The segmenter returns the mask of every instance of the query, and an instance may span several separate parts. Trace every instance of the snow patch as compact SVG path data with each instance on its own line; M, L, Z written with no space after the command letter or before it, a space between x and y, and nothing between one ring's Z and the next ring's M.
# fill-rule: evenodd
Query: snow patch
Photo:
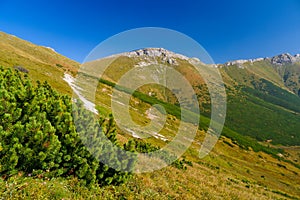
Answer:
M125 130L129 132L130 134L131 132L131 135L135 138L141 139L141 137L136 133L132 130L127 128Z
M54 52L56 52L54 48L46 46L43 46L48 49L49 49Z
M70 75L66 73L65 72L63 80L67 82L70 87L71 87L73 91L79 98L83 103L85 108L90 111L96 114L98 114L98 112L95 108L95 104L86 99L81 93L82 89L75 84L75 79Z

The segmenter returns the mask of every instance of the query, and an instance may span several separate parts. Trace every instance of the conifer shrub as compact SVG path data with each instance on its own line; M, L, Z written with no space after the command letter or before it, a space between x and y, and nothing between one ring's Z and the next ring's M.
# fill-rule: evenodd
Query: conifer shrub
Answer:
M89 111L85 110L80 101L73 105L71 98L67 96L57 93L47 82L43 83L37 82L37 86L34 86L27 76L27 74L22 74L16 70L0 68L0 176L7 178L19 172L22 172L27 175L48 178L62 176L75 176L82 180L82 183L89 185L96 183L102 185L123 183L131 176L130 172L134 165L135 156L130 154L129 161L120 163L123 167L126 166L128 170L126 172L113 169L100 162L87 147L84 140L93 139L89 141L99 142L103 136L109 137L110 146L95 144L91 151L99 151L97 155L110 156L108 159L114 159L115 163L121 160L114 157L121 155L109 155L109 147L116 146L123 148L117 143L115 125L114 127L112 116L95 120L93 115ZM77 116L82 118L81 123L75 126L73 118ZM86 134L83 137L79 134Z

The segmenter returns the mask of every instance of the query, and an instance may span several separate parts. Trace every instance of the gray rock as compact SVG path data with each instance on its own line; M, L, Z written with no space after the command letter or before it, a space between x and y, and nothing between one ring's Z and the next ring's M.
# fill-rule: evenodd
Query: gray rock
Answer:
M271 58L271 63L276 65L291 64L297 61L297 59L293 56L288 53L283 53L285 54L282 54L275 56Z

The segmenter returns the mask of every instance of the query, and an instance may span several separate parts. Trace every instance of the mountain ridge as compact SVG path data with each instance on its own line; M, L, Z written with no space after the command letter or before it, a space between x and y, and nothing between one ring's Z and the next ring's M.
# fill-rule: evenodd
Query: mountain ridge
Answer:
M68 195L71 193L70 199L85 197L89 194L91 198L100 197L114 198L143 199L151 198L168 199L201 199L205 194L207 199L276 199L300 197L299 182L299 150L289 145L294 144L299 145L299 126L298 97L285 91L282 83L280 87L270 82L279 83L284 79L288 83L295 83L298 64L286 65L272 65L268 59L252 63L244 63L244 69L235 66L219 68L225 83L228 98L228 113L224 130L216 145L209 155L201 160L197 157L201 139L205 136L205 128L201 125L209 122L205 118L209 113L201 113L200 127L192 145L187 151L184 158L192 163L183 171L170 166L152 173L134 175L134 179L125 185L101 188L98 195L94 190L82 189L77 182L66 182L66 178L48 180L43 178L23 176L16 174L17 184L15 178L4 181L0 179L0 193L6 192L8 198L13 198L16 193L25 193L29 190L36 194L39 190L43 198L46 193L51 198L62 190ZM71 84L80 64L75 63L73 73L62 62L66 62L72 65L73 61L64 60L45 47L36 47L38 51L31 51L27 42L20 41L10 47L9 51L0 47L0 63L8 68L16 65L21 66L29 70L28 75L33 81L47 81L56 89L62 93L72 94L63 78L70 78ZM180 121L180 112L175 113L180 109L172 99L166 99L167 103L156 100L164 97L159 94L161 88L157 87L155 91L148 91L149 88L141 88L132 98L130 109L132 119L143 125L147 125L151 117L152 112L146 112L153 103L162 103L175 111L167 116L165 128L159 133L171 141L176 135L177 128ZM169 56L165 56L165 60L161 59L148 59L152 62L163 63L174 67L187 77L194 88L204 108L210 110L209 98L204 82L198 81L201 77L197 76L188 60L183 60L175 57L171 57L178 65L168 63ZM111 93L116 84L105 80L99 80L99 85L95 99L96 107L99 113L110 113ZM144 59L137 55L136 59L121 55L109 67L108 75L118 76L139 64ZM162 139L151 137L144 140L158 147L162 147L167 144ZM118 130L118 140L122 143L133 139L130 134L126 134ZM0 39L0 46L7 48L6 41ZM41 54L43 62L38 62L35 58ZM26 52L21 51L18 45L26 45L23 49ZM65 198L67 195L60 195L60 199ZM32 186L33 184L37 189L33 191ZM49 192L49 185L54 189ZM87 77L85 81L89 81L91 77ZM122 96L122 90L117 92ZM111 81L118 81L112 77ZM14 187L7 187L8 183ZM49 110L52 105L48 104Z
M163 48L154 48L145 48L122 53L113 55L108 57L118 57L123 56L134 59L139 61L134 66L145 67L154 64L164 63L170 65L179 66L181 61L185 61L193 65L193 62L198 62L202 65L219 68L223 70L220 71L226 71L225 67L231 67L236 66L241 69L245 69L248 72L254 75L259 75L263 78L265 78L277 85L281 87L286 87L287 90L292 92L300 97L300 82L297 77L300 77L300 72L299 68L300 62L300 54L296 54L293 56L288 53L279 54L270 58L259 58L244 60L240 60L230 61L223 64L206 64L202 62L197 58L190 58L181 54L179 54ZM278 77L275 81L274 77Z
M65 72L75 75L80 66L77 62L70 59L56 52L51 48L43 46L35 45L35 44L25 40L9 34L0 31L0 64L4 67L10 67L23 69L28 72L28 76L34 80L47 81L57 89L61 92L68 93L72 92L67 85L62 79Z
M151 57L164 55L165 57L174 58L179 58L183 60L187 60L192 59L202 62L204 64L199 58L193 57L189 57L182 54L171 51L161 47L146 47L148 48L143 48L130 51L112 55L110 56L119 56L121 55L130 57L147 55ZM251 63L264 60L268 60L272 62L272 64L275 64L282 65L282 63L291 63L300 62L300 53L293 55L287 52L279 54L272 56L274 57L263 57L246 59L242 59L230 60L226 62L222 63L219 63L213 64L219 67L225 66L229 66L239 64L243 64L247 62ZM36 45L33 43L29 41L23 39L17 36L0 31L0 37L7 36L5 37L13 38L27 42L35 46L51 50L54 53L61 55L54 49L52 47L40 45ZM73 61L76 65L78 65L77 61ZM174 62L170 61L171 65Z
M193 59L199 61L200 61L204 64L208 65L210 64L203 63L199 58L193 57L189 57L179 53L177 53L167 49L159 47L146 47L148 48L143 48L134 50L127 52L111 55L112 56L120 56L137 57L142 56L156 57L177 58L184 60L188 60ZM228 66L238 64L243 64L247 62L253 63L258 61L267 60L271 61L272 64L282 65L284 63L291 63L300 62L300 54L290 55L292 54L285 52L287 53L282 53L274 56L272 57L263 57L248 59L240 59L228 61L224 63L219 63L214 65L221 66ZM167 63L172 64L172 61Z
M292 104L287 104L285 98L290 95L284 92L285 90L291 92L299 97L300 95L300 85L298 81L300 72L298 63L288 64L299 57L299 53L292 57L290 54L281 54L278 56L272 57L278 62L275 58L282 60L283 65L272 64L270 59L260 59L259 61L251 63L243 63L244 69L237 65L228 68L224 67L220 68L221 73L229 93L233 93L244 96L245 91L250 92L254 89L257 93L250 94L269 101L285 109L290 109L294 112L297 106L297 100L293 97ZM51 56L43 56L45 63L38 62L30 57L26 58L27 54L31 54L32 57L36 57L36 51L32 51L32 48L40 51L41 54L51 52L54 58L57 54L46 47L40 47L12 36L2 33L0 39L0 46L5 47L4 50L2 47L2 57L0 60L0 64L12 60L14 61L8 65L12 67L19 65L29 70L29 75L35 80L47 81L60 91L70 94L72 90L64 80L65 73L76 74L76 62L72 61L70 63L74 65L73 69L73 73L67 67L60 64L60 60L53 60ZM203 112L208 111L209 114L210 102L209 94L200 75L193 69L193 65L188 61L192 60L195 61L196 59L187 57L167 50L162 48L145 48L129 52L122 53L112 56L127 57L127 59L116 60L111 69L113 76L121 77L123 72L118 68L125 65L124 70L128 70L134 66L146 66L149 61L151 65L157 62L162 62L176 66L176 69L183 73L193 86L201 101L199 102L202 106ZM145 89L146 94L159 95L156 97L163 101L163 96L159 94L161 89L157 88L154 91L150 88ZM13 44L17 47L12 46L10 51L4 52L8 45L4 42L11 41L18 41ZM176 105L176 97L175 99L169 91L169 100ZM26 55L18 50L22 47L24 51L28 50ZM240 94L240 88L249 88ZM32 47L30 48L25 48L27 44ZM11 55L12 50L17 50ZM67 59L62 62L69 62ZM108 79L113 82L115 79ZM141 58L147 58L145 61ZM164 58L159 60L155 58ZM11 38L9 41L7 38Z

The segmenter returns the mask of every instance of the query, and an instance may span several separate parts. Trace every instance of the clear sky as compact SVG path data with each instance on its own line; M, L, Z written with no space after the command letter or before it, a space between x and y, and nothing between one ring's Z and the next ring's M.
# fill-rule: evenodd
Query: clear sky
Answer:
M12 34L40 45L53 47L57 52L77 61L82 62L89 52L98 44L109 37L126 30L142 27L160 27L172 29L186 34L202 45L212 57L216 63L222 63L230 60L254 58L271 56L286 52L293 54L300 53L300 0L251 0L219 1L215 0L197 1L186 0L182 1L170 0L121 0L93 1L89 0L81 1L46 0L30 1L0 0L0 30Z

